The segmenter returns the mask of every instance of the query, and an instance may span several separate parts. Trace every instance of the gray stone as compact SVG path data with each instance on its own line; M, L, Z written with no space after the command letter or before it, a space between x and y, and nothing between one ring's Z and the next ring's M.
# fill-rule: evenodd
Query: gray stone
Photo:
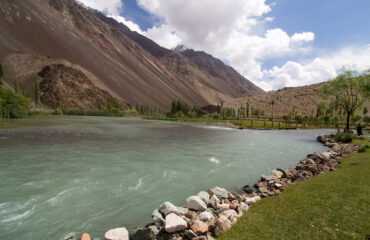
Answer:
M105 240L129 240L129 234L126 228L122 227L124 228L118 228L112 229L106 232L104 236Z
M152 231L154 235L158 235L160 231L158 227L155 225L151 225L146 227L149 228L152 230Z
M198 193L198 197L202 199L207 205L210 198L210 196L208 192L202 191Z
M229 221L226 217L222 216L216 220L216 225L221 231L222 232L223 232L231 228L232 224L230 220Z
M130 237L131 240L154 240L156 239L155 235L152 230L151 228L137 228L133 230L133 232Z
M221 208L219 209L218 209L214 212L218 215L219 215L223 212L231 209L227 208Z
M166 202L164 203L160 206L159 211L165 215L166 216L171 213L174 213L179 215L181 214L179 210L178 210L176 206L169 202Z
M208 226L214 226L215 222L215 220L216 220L214 215L210 212L206 211L203 212L198 215L198 218L199 220L204 222L207 223Z
M203 211L207 209L207 205L204 203L202 199L201 199L197 196L192 196L188 198L187 197L185 206L190 209L192 209L198 211Z
M218 187L214 187L216 188L209 189L208 191L210 194L210 195L214 194L219 198L227 198L228 196L228 191L226 189Z
M165 221L165 230L170 233L171 233L184 230L187 228L187 222L182 218L176 214L175 213L171 213L167 215Z
M212 195L209 201L209 204L212 208L217 209L218 209L218 206L220 202L219 198L214 194L215 195Z
M184 215L189 212L189 209L187 208L181 207L177 207L178 211L183 215Z
M162 215L159 211L158 209L155 209L152 214L152 218L153 222L156 226L160 228L161 227L164 225L165 221L165 220Z
M190 240L198 236L191 230L185 230L184 232L184 236L188 239Z
M253 188L250 186L249 185L245 185L243 188L243 189L246 193L251 194L253 193Z
M222 217L222 216L226 217L226 218L231 220L232 218L236 218L237 216L237 214L235 210L229 209L231 210L227 210L220 213L219 216Z
M281 178L282 177L284 173L281 171L277 170L273 170L272 173L273 176L277 178Z
M72 233L69 233L62 238L62 240L74 240L76 237L76 233L74 232L70 232Z

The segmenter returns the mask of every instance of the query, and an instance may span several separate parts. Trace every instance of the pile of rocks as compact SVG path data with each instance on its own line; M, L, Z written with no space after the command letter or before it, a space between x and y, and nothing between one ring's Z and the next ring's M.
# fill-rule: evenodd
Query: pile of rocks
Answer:
M165 240L169 239L174 240L186 239L201 240L210 240L218 236L224 231L228 230L248 209L250 204L257 201L261 198L255 194L251 196L243 196L236 193L232 193L223 188L217 187L204 191L199 192L198 195L192 196L186 199L186 203L184 207L178 207L168 201L164 203L157 209L153 211L152 215L153 223L149 224L144 228L138 228L134 230L130 237L131 240L152 240L156 239L161 240Z
M319 174L336 170L337 165L341 163L344 155L353 153L358 151L358 146L354 145L339 143L335 142L330 134L326 134L318 137L318 141L331 148L330 150L322 153L316 152L312 154L308 154L306 158L300 161L295 168L279 169L272 171L271 175L267 176L262 175L260 180L252 186L247 185L243 187L245 194L232 193L223 188L217 187L199 193L186 199L186 203L184 207L179 207L169 202L165 202L157 209L153 211L152 216L153 222L141 228L137 228L129 235L128 231L124 228L120 228L109 230L105 235L105 240L180 240L184 239L197 240L211 240L230 228L248 210L249 206L262 198L280 194L286 187L295 182L307 179ZM90 236L85 234L79 239L86 240L90 240ZM65 240L75 239L73 238L65 238Z
M330 134L326 134L318 136L317 140L327 146L332 148L329 151L320 153L316 152L312 154L308 154L306 158L300 161L295 168L280 169L274 170L270 176L261 176L261 179L254 186L257 190L257 194L262 197L273 196L279 194L285 188L296 181L304 180L319 174L336 170L337 165L341 163L344 155L359 151L356 145L337 143L332 139Z

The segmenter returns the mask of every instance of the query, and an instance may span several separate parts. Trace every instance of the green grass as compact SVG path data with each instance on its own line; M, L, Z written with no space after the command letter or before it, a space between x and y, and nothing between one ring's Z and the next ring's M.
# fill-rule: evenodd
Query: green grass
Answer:
M206 117L194 118L179 118L157 117L153 117L145 116L144 119L159 120L171 121L188 122L203 123L219 125L224 126L230 126L247 128L262 129L306 129L329 128L333 128L333 125L329 126L323 124L318 126L305 124L297 124L293 123L287 124L285 122L281 122L274 121L274 125L272 125L272 122L267 120L265 121L261 119L259 120L257 119L253 120L253 127L251 120L233 120L215 119Z
M268 239L321 239L357 239L366 240L365 236L370 236L370 150L366 148L365 152L351 155L346 157L343 162L336 171L320 175L305 181L302 181L288 187L281 195L264 199L251 206L248 212L228 231L222 234L218 239L223 240ZM353 143L366 145L370 143L370 138L356 138Z

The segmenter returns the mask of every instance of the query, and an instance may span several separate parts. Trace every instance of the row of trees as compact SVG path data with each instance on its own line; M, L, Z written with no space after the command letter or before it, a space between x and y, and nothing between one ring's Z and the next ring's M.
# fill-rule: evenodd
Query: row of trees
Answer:
M8 122L10 118L20 118L24 116L29 112L30 108L30 103L29 99L19 94L19 87L17 91L17 92L9 89L5 89L3 86L2 79L4 72L3 67L1 61L0 62L0 120L3 125L6 121Z

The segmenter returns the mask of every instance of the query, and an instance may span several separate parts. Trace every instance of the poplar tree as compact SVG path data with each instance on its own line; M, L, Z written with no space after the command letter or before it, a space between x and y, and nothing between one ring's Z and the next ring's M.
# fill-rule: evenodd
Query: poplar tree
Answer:
M3 84L2 81L3 73L4 75L3 67L1 61L0 62L0 86L4 85Z
M39 85L37 77L35 80L35 100L36 108L39 104Z

